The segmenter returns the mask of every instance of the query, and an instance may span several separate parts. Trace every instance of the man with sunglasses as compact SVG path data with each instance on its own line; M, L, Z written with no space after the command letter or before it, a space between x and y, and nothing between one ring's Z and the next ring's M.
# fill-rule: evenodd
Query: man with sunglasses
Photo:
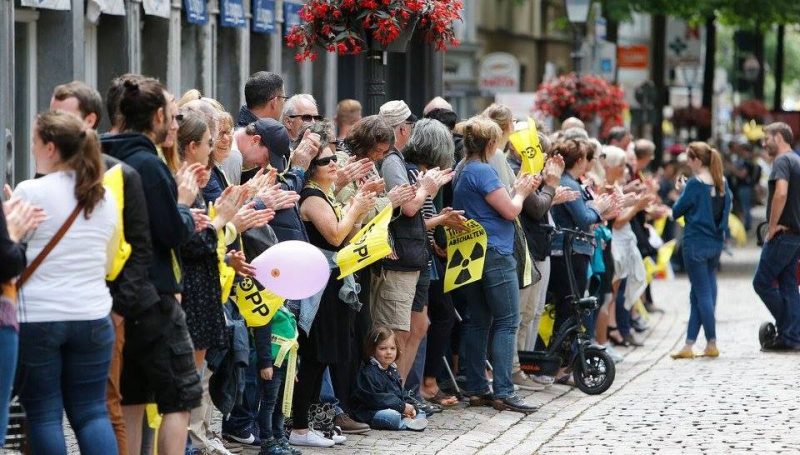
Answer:
M308 94L298 94L291 97L286 101L282 115L281 120L287 131L292 142L296 140L301 129L304 125L321 121L324 117L319 114L317 104L312 95Z

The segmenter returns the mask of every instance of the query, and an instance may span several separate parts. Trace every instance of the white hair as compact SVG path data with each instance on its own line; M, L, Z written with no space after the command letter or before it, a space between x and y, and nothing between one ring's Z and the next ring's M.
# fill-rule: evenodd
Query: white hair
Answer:
M436 109L444 109L448 110L453 111L452 105L440 96L436 96L427 104L423 110L423 116L430 112Z
M317 102L311 94L296 94L287 99L284 106L281 116L281 121L283 121L287 115L293 115L296 111L296 107L299 102L304 101L312 104L316 107L318 107Z

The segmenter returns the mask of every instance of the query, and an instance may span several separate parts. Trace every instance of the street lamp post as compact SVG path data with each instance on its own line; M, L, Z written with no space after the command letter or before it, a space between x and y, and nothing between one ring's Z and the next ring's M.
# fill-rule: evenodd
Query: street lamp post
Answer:
M573 68L577 76L580 75L580 70L582 58L581 49L581 44L583 36L581 28L587 22L591 0L565 0L565 4L568 18L573 30L573 50L571 55L573 62Z

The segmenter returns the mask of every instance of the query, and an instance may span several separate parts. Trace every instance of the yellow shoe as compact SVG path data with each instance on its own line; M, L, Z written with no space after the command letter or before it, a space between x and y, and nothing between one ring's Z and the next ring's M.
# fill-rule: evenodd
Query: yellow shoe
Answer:
M694 352L690 350L680 350L680 351L670 354L671 358L676 359L693 359L695 356Z
M717 358L720 354L719 350L715 347L711 347L711 348L707 347L704 351L703 356L705 357Z

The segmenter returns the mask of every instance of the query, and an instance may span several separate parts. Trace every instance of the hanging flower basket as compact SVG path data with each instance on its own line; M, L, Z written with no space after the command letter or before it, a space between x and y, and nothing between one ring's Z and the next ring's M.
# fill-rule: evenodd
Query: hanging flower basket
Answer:
M592 121L596 117L602 121L601 133L607 132L610 128L623 124L623 111L628 108L628 104L624 101L624 92L619 86L609 83L603 78L592 75L581 75L579 79L574 72L561 76L549 82L541 84L536 93L536 109L562 121L569 117L574 116L586 122Z
M295 61L316 60L318 46L341 55L359 55L366 49L376 49L403 53L415 30L419 30L426 42L433 44L437 50L445 50L449 47L459 45L453 27L453 21L461 20L462 0L308 0L300 11L301 24L293 27L285 39L288 47L297 49Z
M755 99L751 99L742 102L734 108L734 113L746 121L754 120L757 122L763 122L771 114L762 101Z

